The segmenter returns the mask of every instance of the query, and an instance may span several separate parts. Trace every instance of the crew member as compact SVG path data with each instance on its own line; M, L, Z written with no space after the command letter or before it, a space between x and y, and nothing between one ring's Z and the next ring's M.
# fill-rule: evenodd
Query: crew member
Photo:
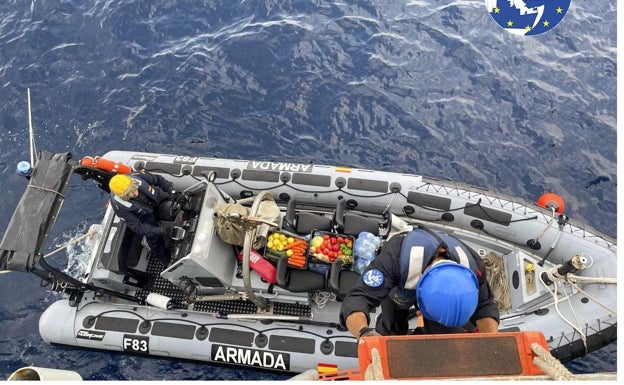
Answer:
M161 263L167 266L171 259L171 251L166 245L163 237L170 238L173 229L169 227L160 227L155 213L160 205L167 201L173 200L179 204L184 205L186 200L182 194L173 195L172 184L160 175L147 173L143 173L130 176L123 174L117 174L110 179L109 186L111 193L110 201L117 216L126 222L128 228L137 234L145 236L152 253Z
M394 236L383 245L378 256L372 261L352 288L343 301L339 322L358 338L368 335L404 335L408 333L409 308L414 304L423 316L424 325L415 329L414 334L435 334L474 331L475 327L481 332L498 332L499 313L490 287L486 279L486 271L484 263L474 251L455 237L423 228L419 228L405 234ZM381 311L374 328L369 328L371 311L381 305Z

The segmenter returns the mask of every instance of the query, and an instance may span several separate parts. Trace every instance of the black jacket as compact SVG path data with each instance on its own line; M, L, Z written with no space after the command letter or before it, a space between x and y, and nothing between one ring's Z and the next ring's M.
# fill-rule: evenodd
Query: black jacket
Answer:
M400 260L401 248L404 236L395 236L385 243L379 254L370 264L366 270L377 269L383 273L383 283L378 287L371 287L365 284L361 278L355 283L343 301L340 317L340 323L345 327L345 320L352 312L363 312L370 322L369 314L372 310L379 306L384 299L388 298L392 289L400 284L401 274L401 264ZM476 266L478 271L474 271L478 278L479 284L479 301L475 312L470 320L474 323L477 319L489 317L499 321L499 312L490 287L487 282L485 265L481 259L476 257Z
M127 205L119 202L112 193L110 201L117 216L123 219L131 230L137 234L147 236L160 235L161 231L157 224L157 221L154 212L161 203L171 199L172 189L172 184L160 175L146 173L142 174L131 175L132 178L141 180L155 189L156 193L152 198L139 189L139 197L128 200Z

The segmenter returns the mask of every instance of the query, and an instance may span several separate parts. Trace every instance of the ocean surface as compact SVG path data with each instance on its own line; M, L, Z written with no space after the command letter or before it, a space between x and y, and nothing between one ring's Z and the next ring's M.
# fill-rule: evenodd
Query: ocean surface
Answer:
M616 118L617 90L616 0L573 0L563 20L551 31L535 36L514 36L499 27L488 13L483 0L364 1L192 0L5 0L0 5L0 235L4 231L27 183L14 172L17 161L29 159L27 89L31 89L32 121L37 149L93 156L115 149L234 158L311 162L424 174L472 184L532 201L551 190L563 196L567 215L615 237L617 228ZM282 380L290 376L251 370L51 346L38 335L38 315L60 295L40 286L38 278L22 273L0 273L0 381L17 369L30 365L78 371L86 380ZM89 212L89 195L64 208L49 243L50 250L85 232L104 208ZM575 374L618 370L616 342L583 358L565 363ZM56 255L55 262L71 270L81 263L81 249Z

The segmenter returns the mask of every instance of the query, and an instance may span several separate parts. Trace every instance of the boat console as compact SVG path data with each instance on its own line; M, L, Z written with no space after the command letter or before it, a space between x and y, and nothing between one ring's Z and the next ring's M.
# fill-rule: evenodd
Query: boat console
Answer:
M202 202L193 206L198 207L198 213L194 211L180 213L176 225L181 225L185 237L178 241L178 254L180 258L162 272L161 276L191 295L212 295L223 294L226 287L231 286L235 265L234 261L236 254L233 245L225 243L218 235L214 224L215 214L213 207L214 203L226 203L214 184L208 184L206 189L193 196L193 202ZM223 258L230 253L232 258Z

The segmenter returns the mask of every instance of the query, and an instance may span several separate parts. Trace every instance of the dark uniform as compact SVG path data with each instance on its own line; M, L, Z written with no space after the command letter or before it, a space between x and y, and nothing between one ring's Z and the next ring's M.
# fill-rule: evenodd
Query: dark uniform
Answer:
M166 265L170 262L171 252L167 249L162 235L166 232L159 225L155 215L155 211L162 202L172 199L172 184L160 175L146 173L143 174L129 176L133 179L139 181L139 197L124 201L111 192L110 200L113 208L117 216L123 219L127 225L129 229L139 235L145 236L153 255Z
M409 308L416 303L416 284L424 271L432 261L441 244L446 244L446 258L462 264L470 268L476 274L479 284L478 305L469 322L473 324L480 318L490 317L499 322L499 312L489 285L486 279L486 271L484 263L473 250L455 238L445 234L423 229L417 229L403 235L397 235L385 243L377 257L373 260L353 287L343 301L340 317L340 324L345 326L345 320L352 312L363 312L370 323L369 313L381 304L382 314L377 318L376 331L383 335L405 335L408 331ZM455 333L473 329L475 325L467 325L463 328L451 328L425 318L423 327L413 332L429 334ZM420 259L411 251L413 247L421 251Z

